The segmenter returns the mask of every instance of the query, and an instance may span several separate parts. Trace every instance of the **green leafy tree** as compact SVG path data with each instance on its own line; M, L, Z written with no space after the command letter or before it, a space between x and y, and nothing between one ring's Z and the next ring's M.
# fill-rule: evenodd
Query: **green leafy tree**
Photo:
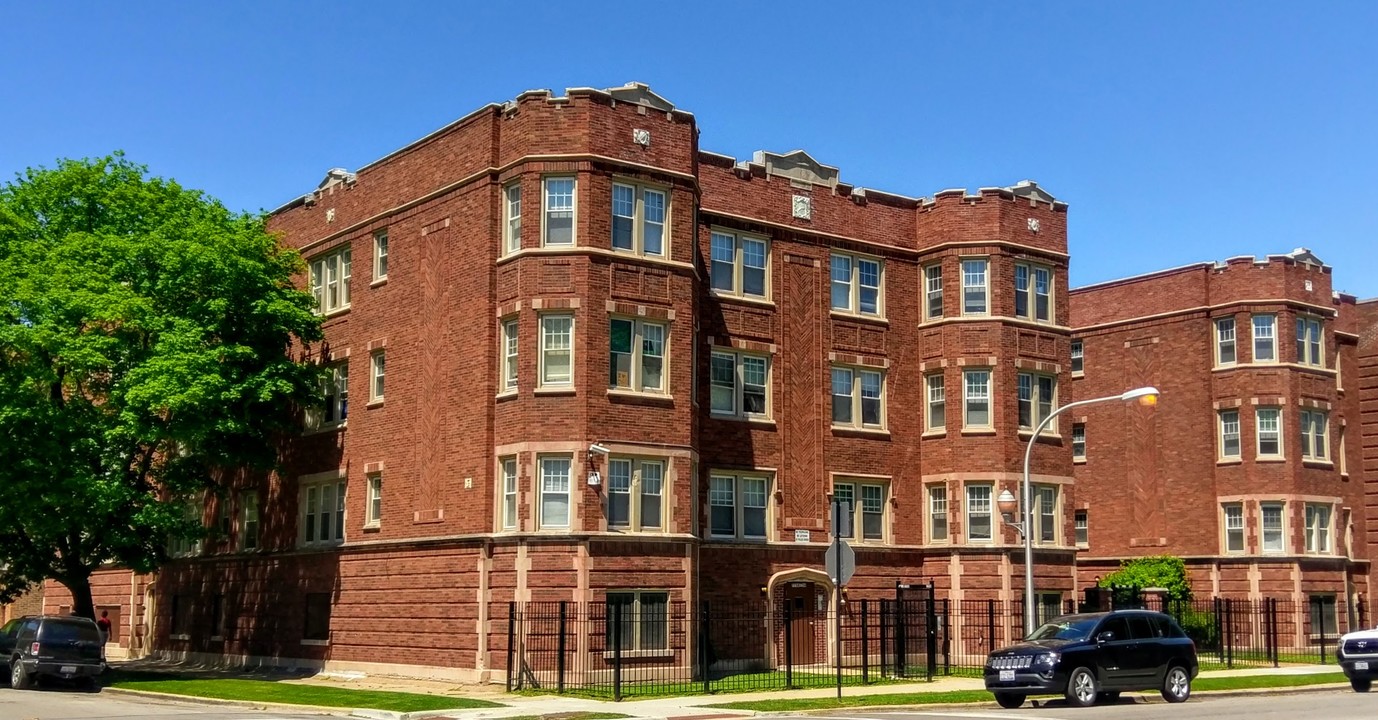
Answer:
M1102 578L1100 582L1101 587L1128 588L1138 591L1148 588L1164 588L1170 601L1186 601L1191 599L1192 593L1184 560L1174 556L1163 555L1136 558L1122 561L1120 569Z
M292 359L292 349L322 338L312 296L292 286L302 260L265 231L263 217L231 212L213 198L151 175L119 153L98 160L60 161L55 168L30 169L0 189L0 503L0 598L12 597L49 578L71 590L76 614L94 617L89 577L100 565L113 562L139 572L151 571L166 559L168 539L201 534L200 516L186 513L188 499L221 490L237 474L261 472L274 467L281 438L295 429L297 410L317 397L319 369Z

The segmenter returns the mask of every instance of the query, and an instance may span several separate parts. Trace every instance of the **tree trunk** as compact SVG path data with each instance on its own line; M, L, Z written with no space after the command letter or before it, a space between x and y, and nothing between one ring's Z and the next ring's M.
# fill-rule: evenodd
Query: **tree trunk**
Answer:
M85 617L95 620L95 611L89 574L83 574L75 577L58 578L58 582L68 589L73 598L72 613L74 615Z

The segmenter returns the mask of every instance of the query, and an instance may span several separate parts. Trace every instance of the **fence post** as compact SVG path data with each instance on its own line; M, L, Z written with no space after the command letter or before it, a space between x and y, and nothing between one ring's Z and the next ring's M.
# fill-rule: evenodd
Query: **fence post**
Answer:
M862 684L869 684L869 658L868 625L868 600L862 599L860 611L861 633Z
M985 650L987 655L996 648L995 631L995 600L992 599L987 601L987 641L989 645ZM1020 618L1024 617L1021 611Z
M937 635L937 621L935 587L934 582L930 580L928 584L925 625L926 633L926 679L931 682L936 671Z
M705 694L711 693L709 665L708 641L709 637L710 608L709 603L706 601L702 603L701 613L699 649L703 688Z
M1225 599L1225 618L1227 643L1226 648L1226 663L1228 668L1233 668L1234 650L1234 624L1233 599Z
M786 689L793 689L792 676L792 610L790 601L786 600L784 604L784 624L785 646L786 678Z
M509 616L506 659L507 657L507 666L506 689L509 693L513 691L514 674L513 670L515 651L514 644L516 616L516 601L509 601Z
M944 675L947 676L951 674L951 629L952 625L951 616L951 601L948 597L943 600L943 640L942 649L944 661Z
M1319 626L1320 626L1319 639L1320 664L1326 664L1326 627L1325 620L1324 605L1320 597L1313 598Z
M895 645L896 653L896 677L907 677L908 651L908 634L909 622L907 605L903 598L903 591L898 580L896 586L896 597L895 601L896 613Z
M622 613L623 607L621 603L611 605L613 626L613 692L615 701L621 701L622 697Z
M566 670L566 643L567 621L567 601L560 601L558 606L557 627L557 693L563 694L565 686Z
M880 632L880 646L879 669L883 678L891 667L887 653L887 642L889 635L887 632L889 615L886 610L888 601L882 598L879 602L879 611L878 624Z
M1225 640L1223 630L1224 626L1223 621L1223 603L1222 598L1216 597L1213 600L1213 615L1215 634L1217 641L1217 654L1220 661L1223 664L1225 660L1224 647Z
M1279 667L1280 663L1280 634L1279 623L1277 613L1277 602L1275 598L1269 598L1265 599L1266 605L1265 610L1268 620L1270 637L1271 659L1275 668Z

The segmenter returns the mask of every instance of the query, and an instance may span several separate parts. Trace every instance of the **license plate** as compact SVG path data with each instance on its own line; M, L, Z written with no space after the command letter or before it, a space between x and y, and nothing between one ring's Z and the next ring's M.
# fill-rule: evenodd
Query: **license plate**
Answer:
M1357 661L1354 666L1356 670L1369 670L1369 663L1366 661Z
M60 666L60 674L68 675L75 674L77 669L75 666Z
M1004 682L1011 682L1015 680L1015 670L999 670L999 681Z

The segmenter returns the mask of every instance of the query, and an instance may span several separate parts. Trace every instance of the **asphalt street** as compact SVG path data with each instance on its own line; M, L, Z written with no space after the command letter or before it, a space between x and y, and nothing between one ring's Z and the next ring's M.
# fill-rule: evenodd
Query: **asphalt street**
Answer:
M1261 695L1238 697L1196 697L1183 704L1169 704L1156 697L1143 696L1136 703L1126 699L1112 705L1098 705L1086 709L1070 707L1060 701L1040 700L1039 707L1025 706L1015 710L1004 710L993 705L989 708L966 708L949 710L841 713L794 718L788 720L1094 720L1111 719L1142 720L1290 720L1316 718L1326 720L1372 720L1378 716L1378 693L1362 694L1339 690L1285 695Z
M58 689L20 690L0 689L0 720L131 720L147 718L151 720L301 720L334 717L318 714L299 714L275 712L264 712L222 705L203 705L155 700L104 692L97 694Z

